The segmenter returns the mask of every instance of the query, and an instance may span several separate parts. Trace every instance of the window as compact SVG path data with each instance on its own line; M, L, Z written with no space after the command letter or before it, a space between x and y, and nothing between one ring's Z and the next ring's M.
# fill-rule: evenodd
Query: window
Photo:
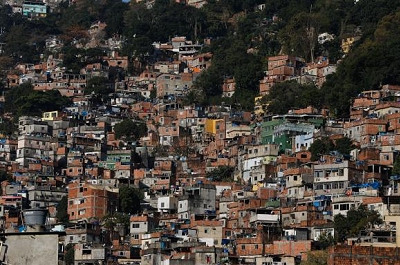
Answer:
M314 173L314 177L319 178L321 178L323 175L323 171L315 171Z
M294 175L293 177L293 181L297 181L297 175Z
M241 248L243 250L245 250L245 245L242 245Z
M207 234L209 232L207 228L205 230L204 228L204 233Z
M139 234L135 234L134 233L133 238L138 240L139 238Z
M254 245L254 249L258 249L258 245L256 245L258 244Z
M82 255L91 255L91 249L83 249L82 251Z
M141 226L137 223L133 223L135 224L132 224L132 228L138 228Z
M165 203L163 201L161 204L162 209L163 208L165 207Z

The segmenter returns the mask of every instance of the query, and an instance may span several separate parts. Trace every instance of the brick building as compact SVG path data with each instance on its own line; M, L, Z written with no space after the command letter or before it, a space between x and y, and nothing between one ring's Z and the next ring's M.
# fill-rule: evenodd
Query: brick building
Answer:
M118 189L107 186L89 184L87 183L73 182L68 185L68 212L70 221L83 220L87 220L91 218L100 218L104 217L107 213L111 213L117 211L118 203Z

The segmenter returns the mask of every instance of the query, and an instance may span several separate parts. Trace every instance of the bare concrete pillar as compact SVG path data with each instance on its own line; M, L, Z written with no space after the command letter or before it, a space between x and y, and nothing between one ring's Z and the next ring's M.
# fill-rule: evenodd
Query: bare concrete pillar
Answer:
M396 247L400 247L400 215L387 215L384 217L384 221L387 222L395 222L396 224Z

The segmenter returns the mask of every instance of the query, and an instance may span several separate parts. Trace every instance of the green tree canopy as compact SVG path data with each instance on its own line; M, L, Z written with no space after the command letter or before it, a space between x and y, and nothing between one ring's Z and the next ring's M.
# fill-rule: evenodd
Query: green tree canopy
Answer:
M117 139L132 140L137 140L141 137L145 136L147 133L147 127L145 123L141 121L135 121L135 122L130 119L124 119L123 121L115 125L114 128L115 135Z
M311 160L314 161L318 160L321 155L326 154L327 154L334 149L334 145L332 141L327 137L323 137L325 138L317 139L311 144L309 150L311 153Z
M341 137L343 138L336 139L334 143L335 147L334 147L336 151L337 151L342 155L349 155L352 149L354 149L353 141L350 138L346 137Z
M12 182L13 180L12 175L9 173L3 170L0 170L0 183L4 181ZM2 193L2 189L0 189L0 196Z
M107 77L97 76L88 80L86 89L85 90L85 94L88 95L92 95L92 103L96 104L100 104L106 100L109 94L113 92L112 88L111 90L111 85Z
M334 151L336 151L338 155L343 155L345 158L349 156L351 150L355 148L351 139L347 137L343 137L339 138L334 141L331 140L327 137L323 137L325 138L317 139L311 144L310 149L309 149L312 155L311 160L315 161L319 159L320 155L329 154Z
M19 86L8 91L5 95L5 100L4 111L13 113L17 117L24 115L37 116L41 116L43 112L61 110L72 102L66 96L62 96L58 90L42 91L37 91L33 90L32 84L28 83L24 83Z
M142 191L133 187L125 186L124 186L119 189L119 192L120 208L123 213L132 214L136 214L140 212L141 210L140 202L144 197L144 196Z
M74 244L70 243L66 245L65 250L65 254L64 258L65 262L66 265L73 265L74 263L75 258L74 255L75 253Z
M68 204L68 196L63 196L59 203L57 204L56 209L57 210L56 217L59 223L67 224L69 221L69 216L67 212Z
M13 120L12 120L5 118L4 117L0 123L0 134L2 134L4 136L10 137L15 133L16 133L18 128L17 127Z
M234 179L233 172L234 174L234 167L228 166L218 166L218 167L209 172L207 172L207 178L211 179L213 181L221 181L232 182Z
M382 222L381 215L380 217L379 213L373 210L369 210L366 205L362 204L357 208L353 208L348 211L346 216L339 214L334 217L334 221L335 237L338 242L343 242L347 237L351 237L358 236L360 232L366 230L371 226L377 224L381 224Z
M129 227L130 222L129 217L130 219L130 215L126 213L124 213L116 212L112 214L108 214L103 217L102 222L105 228L107 228L113 230L117 227L120 226Z
M397 155L394 162L392 171L392 175L400 175L400 156L398 153Z
M343 61L338 67L336 73L328 77L326 82L322 87L322 92L324 96L324 105L330 109L333 116L340 117L348 117L350 106L357 95L364 90L379 89L382 84L391 84L396 85L400 84L400 38L396 37L400 35L400 31L398 25L400 22L400 11L383 17L377 25L376 30L371 34L365 34L349 55Z
M291 81L289 82L284 82L275 84L271 89L270 93L263 100L269 103L268 108L268 112L275 114L286 114L289 110L293 109L304 108L310 106L320 108L321 104L321 94L319 89L313 85L303 85L296 82Z

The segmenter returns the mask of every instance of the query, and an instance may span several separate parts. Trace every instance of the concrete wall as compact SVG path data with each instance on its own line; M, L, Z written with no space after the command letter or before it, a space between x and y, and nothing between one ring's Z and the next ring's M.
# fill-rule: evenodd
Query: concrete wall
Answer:
M7 235L5 244L7 245L7 248L5 260L7 264L30 265L58 264L58 250L59 234L14 234L12 235Z

